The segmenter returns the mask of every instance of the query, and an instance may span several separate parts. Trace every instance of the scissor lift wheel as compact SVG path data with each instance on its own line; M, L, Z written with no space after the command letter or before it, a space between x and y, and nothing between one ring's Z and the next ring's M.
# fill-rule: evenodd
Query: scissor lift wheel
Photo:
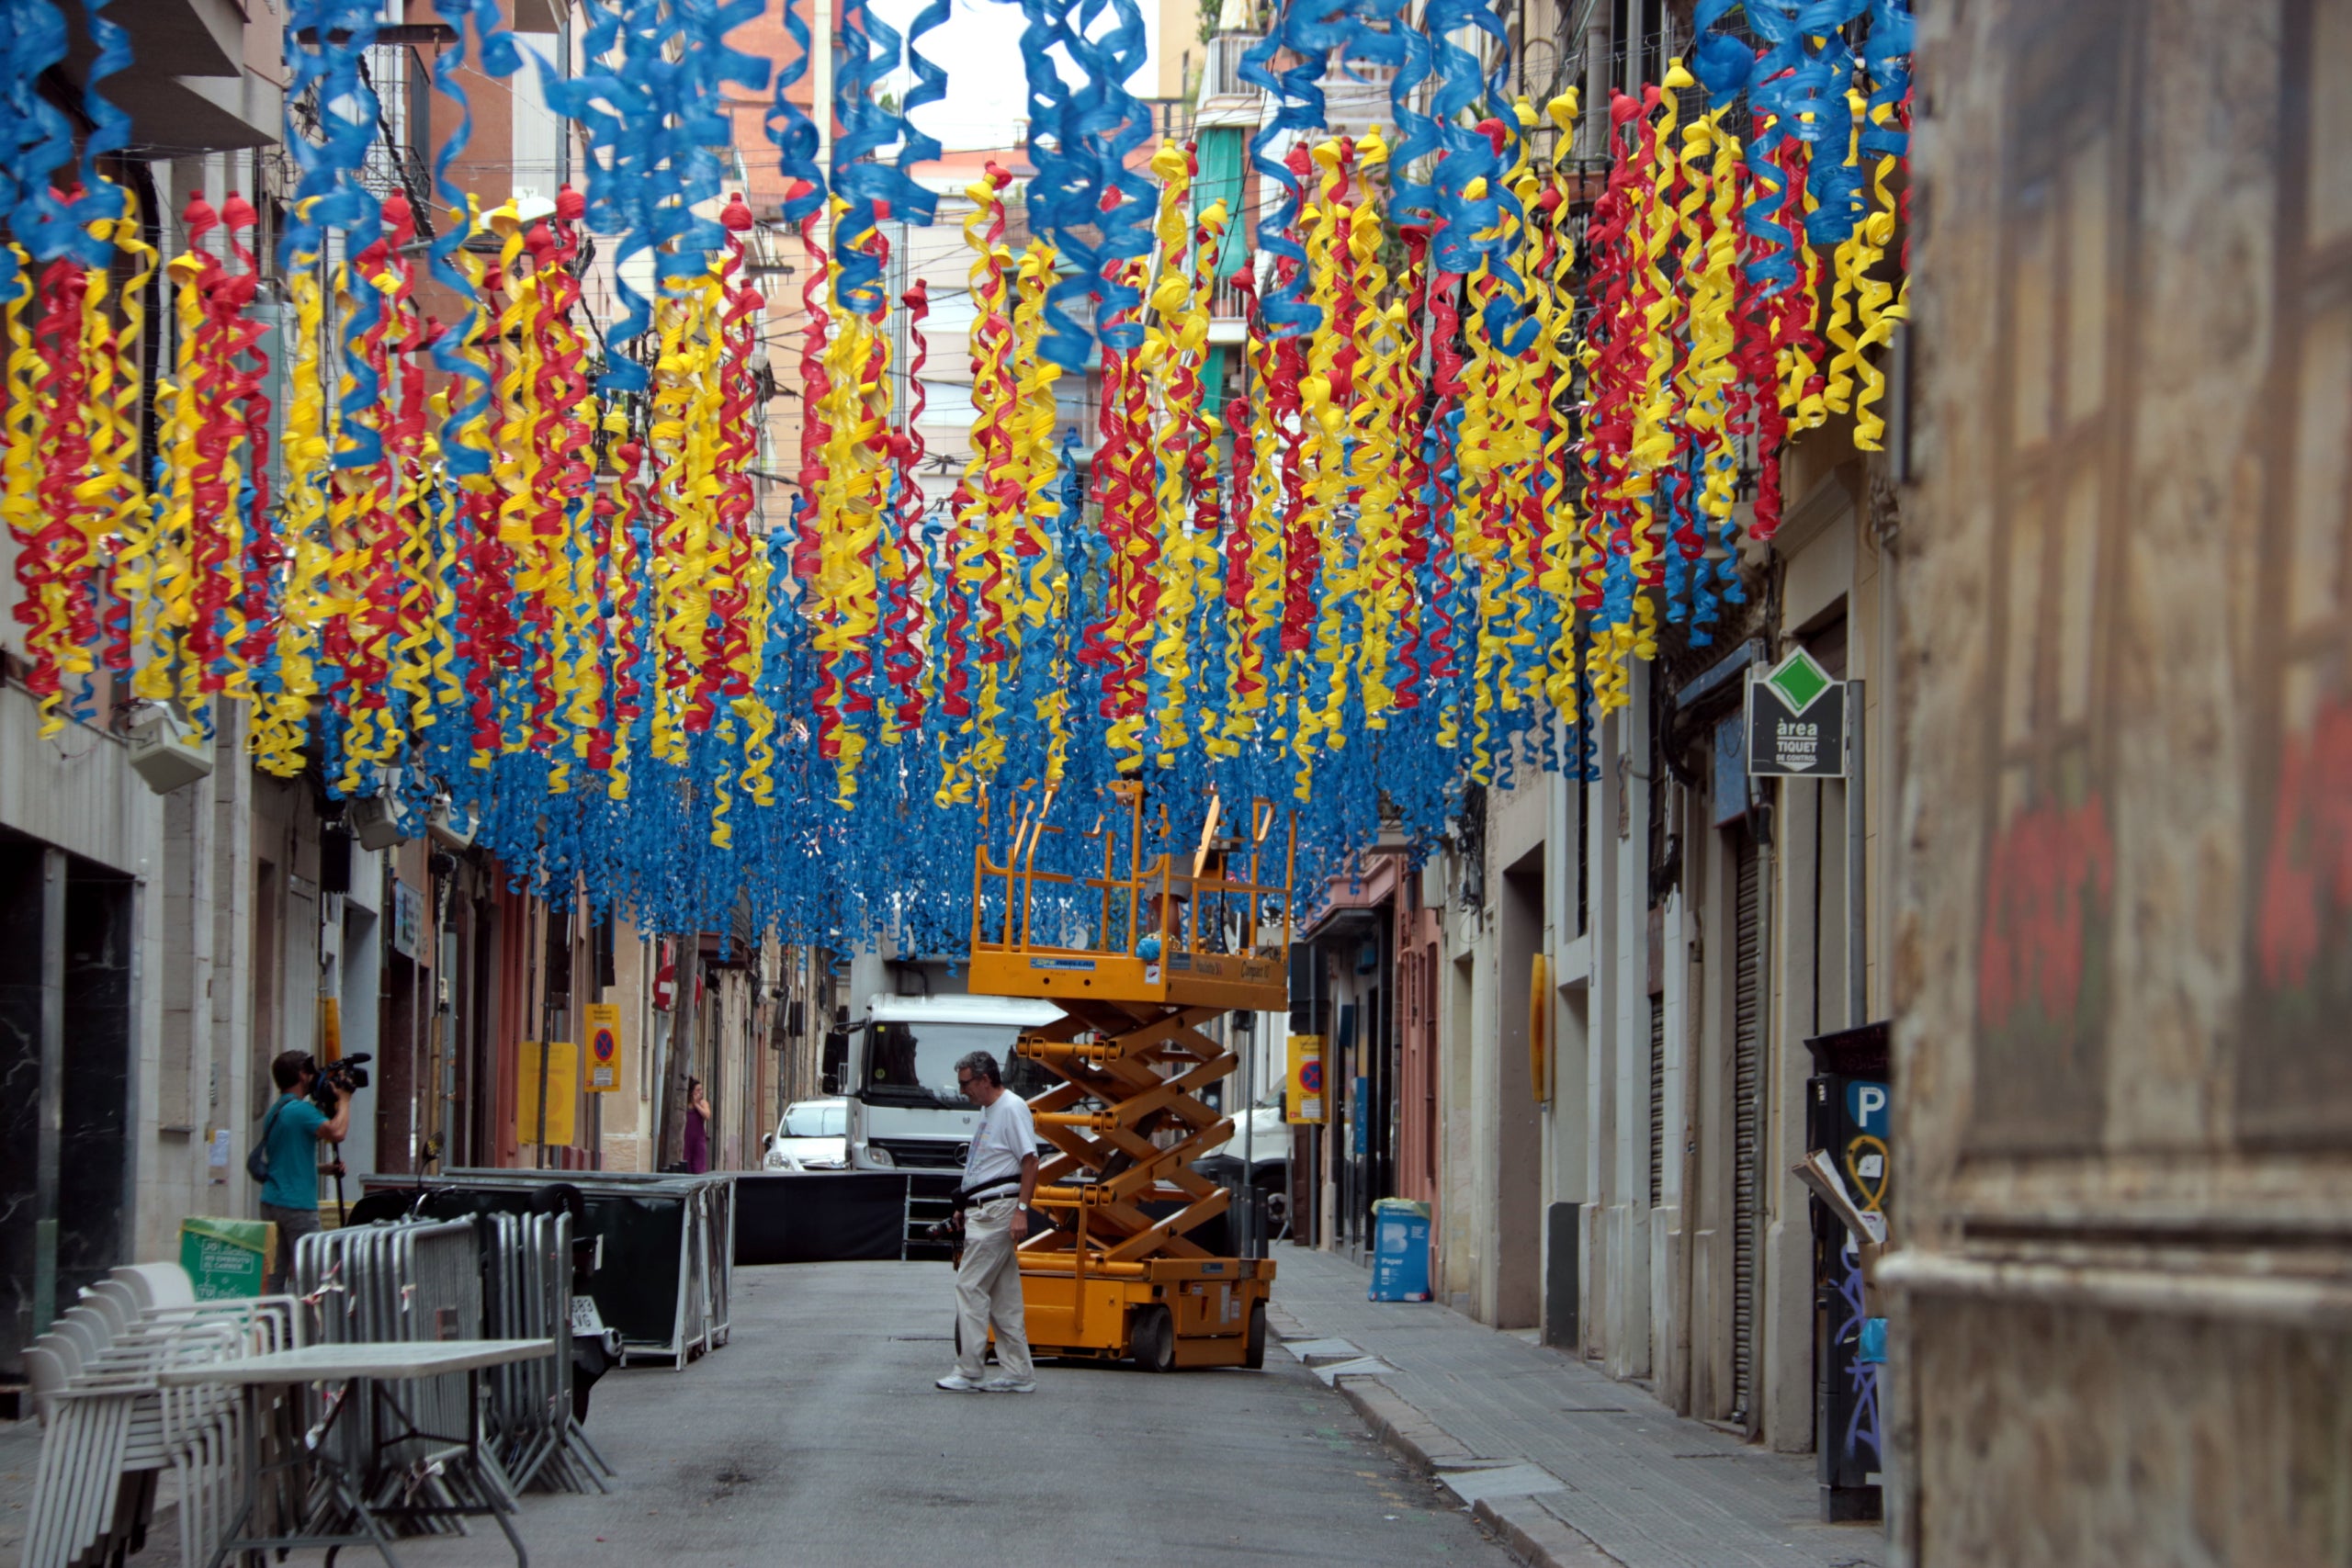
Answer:
M1134 1309L1130 1316L1129 1334L1130 1356L1140 1370L1161 1373L1176 1371L1176 1341L1170 1314L1164 1305L1151 1303Z

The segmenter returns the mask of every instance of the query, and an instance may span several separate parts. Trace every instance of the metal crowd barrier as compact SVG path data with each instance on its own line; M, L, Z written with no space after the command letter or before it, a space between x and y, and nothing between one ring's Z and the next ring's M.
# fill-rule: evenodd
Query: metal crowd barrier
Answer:
M521 1215L500 1213L479 1217L486 1232L484 1338L549 1338L557 1345L553 1356L500 1366L489 1371L491 1417L487 1437L519 1489L542 1481L555 1489L578 1493L608 1491L604 1480L613 1474L575 1418L571 1303L572 1241L571 1214Z
M296 1244L295 1291L306 1308L305 1326L315 1344L436 1341L480 1337L482 1315L481 1264L479 1241L469 1223L367 1225L306 1235ZM372 1471L376 1462L404 1468L420 1458L426 1445L413 1438L381 1444L375 1408L342 1412L325 1434L341 1461L353 1472ZM467 1379L461 1375L422 1382L412 1393L412 1413L420 1426L436 1434L465 1430Z
M580 1235L601 1239L604 1262L589 1287L604 1322L618 1331L628 1358L665 1357L677 1368L729 1342L736 1224L735 1177L731 1173L690 1176L673 1174L513 1170L459 1168L425 1179L377 1174L360 1179L368 1194L411 1192L416 1212L440 1218L500 1212L517 1213L543 1205L550 1186L571 1187L581 1198Z
M297 1243L297 1290L318 1341L331 1343L428 1342L478 1338L547 1338L555 1342L555 1355L497 1370L485 1377L486 1472L511 1495L537 1483L566 1492L605 1491L603 1478L612 1473L580 1428L572 1406L570 1303L572 1274L570 1214L496 1214L441 1221L412 1219L312 1234ZM414 1468L432 1444L417 1438L383 1441L374 1408L344 1412L326 1433L338 1460L361 1474ZM410 1418L435 1435L467 1431L467 1375L420 1381L407 1401Z
M161 1472L173 1471L179 1490L179 1555L184 1564L209 1562L236 1506L246 1440L244 1405L238 1390L218 1387L161 1390L156 1375L164 1368L264 1354L300 1344L294 1301L280 1297L198 1303L187 1274L175 1263L119 1267L90 1290L26 1351L29 1382L44 1431L21 1561L28 1568L69 1568L81 1563L113 1562L143 1549ZM260 1446L270 1448L298 1439L300 1412L282 1406L268 1411ZM266 1499L266 1506L284 1508L299 1499Z

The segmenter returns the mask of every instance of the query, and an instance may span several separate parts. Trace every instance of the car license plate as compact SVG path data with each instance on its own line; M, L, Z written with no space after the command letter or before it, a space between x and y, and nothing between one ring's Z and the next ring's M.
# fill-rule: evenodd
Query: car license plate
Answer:
M571 1299L571 1325L574 1337L602 1337L605 1330L594 1299L589 1295L574 1295Z

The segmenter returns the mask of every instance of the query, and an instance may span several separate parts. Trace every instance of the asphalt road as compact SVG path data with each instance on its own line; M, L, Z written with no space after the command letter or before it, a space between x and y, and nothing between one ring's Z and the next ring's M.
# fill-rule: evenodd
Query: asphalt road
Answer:
M610 1497L529 1496L519 1526L535 1563L641 1565L1025 1565L1274 1562L1318 1563L1466 1562L1502 1568L1511 1560L1442 1494L1391 1459L1334 1393L1275 1348L1265 1371L1197 1371L1158 1376L1122 1369L1042 1364L1035 1395L946 1394L931 1385L952 1363L950 1277L945 1264L808 1264L737 1271L732 1343L680 1372L649 1368L611 1374L594 1391L588 1432L621 1475ZM402 1542L403 1563L481 1567L512 1561L486 1527L466 1540Z

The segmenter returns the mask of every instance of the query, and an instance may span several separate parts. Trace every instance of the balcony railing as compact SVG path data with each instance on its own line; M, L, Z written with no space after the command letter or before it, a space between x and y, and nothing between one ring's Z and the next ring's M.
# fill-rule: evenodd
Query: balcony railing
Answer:
M1248 293L1231 278L1218 281L1215 286L1212 296L1211 315L1213 320L1246 320L1249 314L1250 299Z
M1244 93L1254 93L1258 90L1240 78L1239 70L1245 53L1261 40L1258 36L1247 34L1221 34L1210 39L1199 90L1200 100L1204 102L1215 96Z

